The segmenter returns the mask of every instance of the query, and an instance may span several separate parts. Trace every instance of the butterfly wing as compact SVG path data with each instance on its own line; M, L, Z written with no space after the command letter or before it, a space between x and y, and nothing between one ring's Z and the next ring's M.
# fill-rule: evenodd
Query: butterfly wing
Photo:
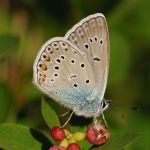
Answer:
M33 78L34 82L38 87L39 89L53 98L57 101L69 108L73 108L77 105L81 103L89 94L95 85L94 78L89 65L87 61L77 48L76 48L68 41L63 38L53 38L45 43L42 47L37 56L35 60L33 68L34 72L34 76Z
M97 14L91 15L87 17L82 20L77 24L70 30L66 33L65 38L68 40L80 50L83 55L87 59L91 69L93 73L94 78L97 85L97 87L100 93L99 94L102 100L102 98L103 98L107 82L108 71L109 67L109 42L108 31L106 22L105 18L102 14L98 13Z

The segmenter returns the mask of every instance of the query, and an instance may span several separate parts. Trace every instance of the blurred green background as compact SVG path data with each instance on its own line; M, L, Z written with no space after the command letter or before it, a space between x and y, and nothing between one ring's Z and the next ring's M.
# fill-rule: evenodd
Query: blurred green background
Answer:
M13 122L26 125L41 130L45 130L46 126L41 115L41 98L42 94L32 83L32 68L33 62L38 51L44 42L53 37L58 36L64 36L67 30L71 28L76 23L86 16L99 12L103 13L106 17L108 25L110 37L110 65L109 78L105 98L114 100L114 103L110 109L105 114L110 130L117 133L127 132L128 130L141 133L141 137L126 149L129 150L150 150L150 17L150 0L124 0L120 1L93 0L30 0L1 0L0 3L0 81L0 122ZM52 105L57 108L61 107L52 101ZM66 110L56 111L59 114ZM139 109L137 110L132 110L133 106Z

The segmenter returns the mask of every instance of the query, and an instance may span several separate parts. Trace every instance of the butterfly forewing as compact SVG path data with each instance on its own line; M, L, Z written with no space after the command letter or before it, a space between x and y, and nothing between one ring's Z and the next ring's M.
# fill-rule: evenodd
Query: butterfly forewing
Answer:
M88 62L80 52L77 48L74 47L71 43L67 41L62 38L53 38L44 44L38 54L35 61L34 66L34 81L37 86L44 92L46 93L53 98L54 98L64 105L67 106L71 107L76 104L80 103L83 99L84 101L86 97L91 91L95 86L95 81Z
M66 33L65 38L68 40L80 50L83 56L87 59L93 74L95 82L96 82L98 90L99 90L101 97L103 97L106 86L108 73L109 61L109 43L107 26L105 18L103 15L98 13L98 14L91 15L87 17L82 20L77 24L70 30Z

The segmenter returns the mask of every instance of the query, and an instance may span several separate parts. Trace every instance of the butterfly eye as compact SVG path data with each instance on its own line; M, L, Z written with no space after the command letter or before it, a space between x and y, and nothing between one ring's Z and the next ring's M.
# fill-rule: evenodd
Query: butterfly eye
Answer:
M108 107L110 103L111 102L109 102L105 100L104 99L101 103L101 108L104 110L106 110Z
M105 108L106 105L105 101L102 101L102 106L101 104L102 108Z

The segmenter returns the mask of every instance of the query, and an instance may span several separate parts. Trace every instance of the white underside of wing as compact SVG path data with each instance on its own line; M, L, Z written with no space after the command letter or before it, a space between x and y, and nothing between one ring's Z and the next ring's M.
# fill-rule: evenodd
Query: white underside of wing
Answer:
M59 37L53 38L44 43L37 55L33 67L33 81L36 86L43 92L54 99L61 104L69 108L74 110L79 108L84 105L86 99L89 105L86 104L87 109L83 107L81 114L86 116L86 112L90 111L90 116L94 115L94 114L99 108L100 103L103 98L107 82L108 73L109 65L109 41L107 25L106 20L103 14L97 13L98 14L91 15L83 19L75 25L66 33L65 37ZM77 114L80 114L79 110Z
M70 108L71 108L77 103L79 103L80 98L86 96L95 85L94 79L88 63L87 61L82 55L78 49L74 47L71 43L63 38L59 37L57 37L47 41L42 47L39 52L35 60L33 67L34 72L33 75L34 82L40 90L56 100L57 101L66 106Z

